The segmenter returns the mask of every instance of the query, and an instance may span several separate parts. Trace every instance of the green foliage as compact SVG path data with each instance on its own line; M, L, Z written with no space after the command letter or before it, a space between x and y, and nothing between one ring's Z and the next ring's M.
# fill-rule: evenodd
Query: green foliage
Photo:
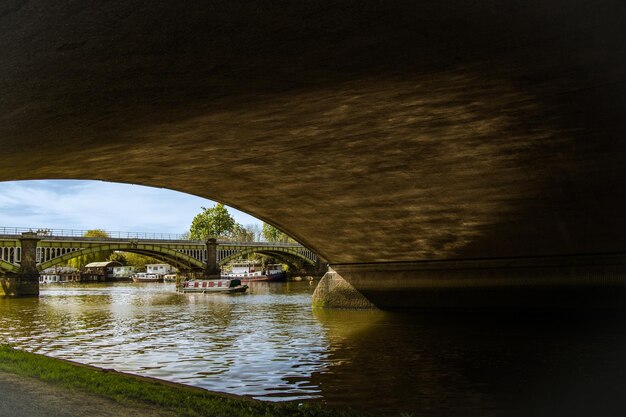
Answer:
M202 207L203 211L194 217L189 231L191 239L207 240L209 238L219 238L228 237L232 232L236 224L233 217L228 212L224 205L218 202L215 207L209 208Z
M233 229L229 235L230 239L237 242L253 242L255 239L255 235L254 231L247 228L238 223L236 223Z
M114 261L120 262L122 265L133 266L140 270L146 270L146 264L163 263L155 258L135 253L130 252L116 251L109 258L109 260Z
M101 229L93 229L86 231L83 235L83 237L94 237L105 238L109 238L109 236L107 232Z
M109 256L108 260L118 262L122 265L128 265L127 262L126 257L125 257L123 252L117 251L115 251Z
M97 262L106 260L112 255L113 251L101 251L99 252L92 253L85 255L79 256L68 260L67 265L74 268L78 269L82 269L86 265L92 262ZM109 236L104 230L98 229L92 229L84 233L82 237L93 237L108 238Z
M275 227L264 222L262 230L262 234L264 239L269 242L285 242L296 243L296 241Z

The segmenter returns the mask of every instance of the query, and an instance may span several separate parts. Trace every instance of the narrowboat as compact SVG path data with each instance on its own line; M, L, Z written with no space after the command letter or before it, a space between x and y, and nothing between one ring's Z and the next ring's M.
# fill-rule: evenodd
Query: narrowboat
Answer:
M233 293L244 292L248 289L248 285L242 285L240 279L221 279L211 280L193 279L182 283L184 284L176 289L180 292L185 293Z

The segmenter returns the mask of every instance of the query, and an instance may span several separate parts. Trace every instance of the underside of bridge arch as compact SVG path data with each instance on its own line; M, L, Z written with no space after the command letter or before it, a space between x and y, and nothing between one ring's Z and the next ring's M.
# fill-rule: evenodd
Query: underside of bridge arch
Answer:
M172 1L115 0L102 3L60 0L53 2L8 2L0 7L0 74L0 148L0 180L69 178L106 180L163 187L223 201L283 229L334 265L343 276L379 306L421 306L424 299L443 300L443 288L451 290L453 304L471 292L470 299L528 303L528 294L548 288L586 288L570 295L575 304L596 290L622 288L621 254L626 254L626 218L620 210L626 204L626 27L626 4L622 0L485 2L401 2L361 1L273 2L260 7L250 1L205 2L186 8ZM505 287L524 297L499 297Z
M3 260L0 260L0 274L9 272L10 273L16 273L19 269L19 265L14 264Z
M288 261L293 263L295 259L313 266L315 265L315 262L309 258L295 250L291 250L287 249L283 250L265 250L254 248L249 248L236 253L224 258L219 261L219 265L224 265L231 261L247 255L256 253L270 256L274 256L282 258Z
M198 269L205 269L204 263L192 257L168 248L159 247L154 245L148 245L150 248L145 248L140 244L112 244L108 243L105 245L96 245L68 253L61 256L42 263L37 266L40 271L50 267L64 263L72 259L80 256L98 252L115 250L136 253L152 257L161 260L178 268L187 270Z
M158 260L169 264L181 270L204 270L205 268L204 264L200 262L192 262L169 255L157 252L152 251L130 250L124 250L127 252L135 253L151 257Z

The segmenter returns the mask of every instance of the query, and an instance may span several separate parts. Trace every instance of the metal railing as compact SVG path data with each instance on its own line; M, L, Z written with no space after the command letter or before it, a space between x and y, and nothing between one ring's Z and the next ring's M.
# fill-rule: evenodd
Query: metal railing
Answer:
M98 240L120 239L131 240L151 240L174 241L184 241L198 243L205 243L200 240L191 239L185 234L158 233L138 232L103 231L108 237L98 236L86 237L85 234L90 230L70 229L40 228L16 227L0 227L0 236L21 236L22 233L36 233L39 238L76 238ZM252 246L270 246L293 247L302 247L299 243L283 242L269 242L265 241L247 242L234 241L227 239L218 239L219 244L241 245Z
M35 233L41 237L71 237L90 238L85 236L88 230L68 229L40 228L14 227L0 227L0 235L13 236L18 236L24 233ZM93 236L94 239L135 239L158 240L189 240L182 234L158 233L136 232L104 231L108 237Z

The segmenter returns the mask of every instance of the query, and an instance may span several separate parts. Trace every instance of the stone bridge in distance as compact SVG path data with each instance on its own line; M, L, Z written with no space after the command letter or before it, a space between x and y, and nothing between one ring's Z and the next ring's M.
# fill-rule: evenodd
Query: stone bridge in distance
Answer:
M300 244L275 242L234 242L209 240L205 241L184 239L179 235L153 233L107 232L109 237L84 237L84 231L53 229L35 231L31 229L9 228L0 228L0 271L26 276L36 276L39 272L79 256L105 251L122 251L146 255L172 265L183 271L214 271L217 267L251 253L270 255L287 263L314 266L319 265L319 260L315 253Z

